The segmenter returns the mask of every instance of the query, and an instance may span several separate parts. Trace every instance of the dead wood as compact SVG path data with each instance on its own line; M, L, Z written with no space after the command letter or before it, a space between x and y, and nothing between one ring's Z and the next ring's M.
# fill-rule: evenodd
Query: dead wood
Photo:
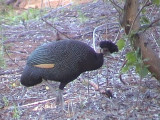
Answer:
M86 80L85 82L93 87L95 91L99 91L99 93L104 95L108 97L108 98L112 98L113 97L112 93L110 89L104 90L105 89L100 89L99 87L95 82Z

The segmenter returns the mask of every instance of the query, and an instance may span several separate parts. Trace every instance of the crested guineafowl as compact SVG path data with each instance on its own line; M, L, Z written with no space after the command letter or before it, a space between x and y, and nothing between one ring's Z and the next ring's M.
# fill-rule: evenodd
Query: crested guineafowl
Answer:
M33 86L38 84L42 82L42 79L47 80L56 81L60 82L59 88L59 92L57 98L57 103L59 103L63 104L63 90L66 85L70 82L74 80L82 73L86 71L90 71L95 70L99 68L103 65L103 60L104 62L103 55L108 52L110 53L117 52L118 52L118 49L116 45L110 41L104 41L100 42L100 48L102 49L100 53L96 53L91 47L84 43L79 41L73 40L62 40L58 41L54 41L43 45L34 50L28 58L28 59L20 80L21 84L27 87Z

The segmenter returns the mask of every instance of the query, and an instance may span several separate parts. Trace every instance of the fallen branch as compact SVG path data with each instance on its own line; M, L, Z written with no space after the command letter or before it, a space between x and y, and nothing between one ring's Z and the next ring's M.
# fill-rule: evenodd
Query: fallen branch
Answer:
M120 73L119 77L121 82L125 85L126 85L126 81L125 83L122 78L122 73ZM125 60L121 68L122 71L122 68L126 65L127 61L128 60Z
M95 90L95 91L99 91L99 93L105 95L109 98L112 98L113 96L111 91L109 90L111 89L106 90L102 89L99 89L99 87L95 82L91 81L85 80L86 83L92 86Z
M71 38L64 34L60 31L53 25L43 18L40 19L43 21L48 25L53 28L57 31L57 40L60 40L61 39L60 35L62 35L69 39L71 39Z
M22 108L34 105L36 105L50 101L55 100L55 98L51 98L49 99L43 100L31 103L19 106L18 107L18 108ZM15 108L14 106L6 106L8 107L3 107L0 109L10 109L11 110Z
M12 59L9 54L5 46L4 45L4 50L8 58L15 64L20 68L22 69L20 70L24 69L20 66L19 65L19 64L15 62L16 61Z

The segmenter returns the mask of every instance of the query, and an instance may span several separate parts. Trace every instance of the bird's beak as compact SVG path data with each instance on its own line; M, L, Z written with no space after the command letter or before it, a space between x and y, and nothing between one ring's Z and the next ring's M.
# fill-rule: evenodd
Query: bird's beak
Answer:
M99 48L95 51L98 53L102 53L106 56L110 55L110 53L108 49L106 48Z
M110 55L110 53L108 49L106 48L101 48L100 51L100 53L102 53L106 56Z

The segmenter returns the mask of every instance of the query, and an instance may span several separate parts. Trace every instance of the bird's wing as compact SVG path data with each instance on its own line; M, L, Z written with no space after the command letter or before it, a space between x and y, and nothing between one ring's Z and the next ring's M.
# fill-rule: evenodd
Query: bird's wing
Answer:
M37 64L39 65L34 65L34 67L43 68L54 68L54 64Z
M52 68L54 67L56 62L57 56L50 51L50 50L46 47L41 46L43 47L39 47L34 51L32 52L27 61L27 64L35 67L42 68Z

